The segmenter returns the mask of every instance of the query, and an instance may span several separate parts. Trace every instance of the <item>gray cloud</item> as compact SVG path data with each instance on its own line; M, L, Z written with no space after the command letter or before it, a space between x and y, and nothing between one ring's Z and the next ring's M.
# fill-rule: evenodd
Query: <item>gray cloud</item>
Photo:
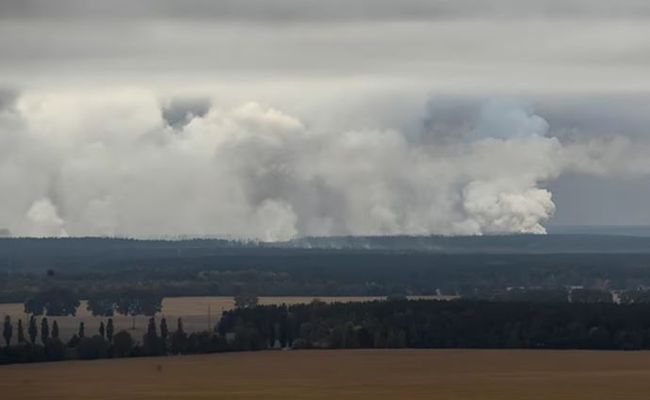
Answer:
M643 93L632 93L628 94L614 93L602 94L595 93L587 95L567 94L559 95L541 96L535 103L535 109L550 121L556 135L569 138L578 136L583 137L599 137L624 136L644 139L650 135L650 115L647 111L650 106L650 95Z
M168 125L175 128L181 128L188 123L195 117L203 117L210 110L211 104L210 99L206 98L172 98L162 107L162 116Z
M208 112L170 127L159 101L153 93L139 90L106 90L99 92L27 92L20 95L10 118L0 121L0 138L7 155L0 158L0 191L12 195L0 198L0 223L16 235L90 235L213 234L276 240L305 235L377 234L478 234L498 232L544 232L543 224L552 214L555 207L547 190L538 187L538 183L558 176L564 164L560 142L538 131L538 117L511 103L495 106L489 102L482 107L476 127L477 136L439 146L412 142L404 132L393 130L337 130L251 102L230 108L213 105ZM498 119L503 119L498 132L492 131Z
M557 208L555 221L588 222L588 216L570 211L607 188L650 199L650 193L632 187L644 184L650 167L645 160L649 127L650 7L642 1L568 0L351 1L231 0L146 1L12 0L0 2L0 86L21 88L21 92L0 91L0 190L13 196L0 198L0 226L18 234L88 234L213 233L275 238L306 234L374 233L479 233L541 230ZM640 215L638 206L623 210L612 207L610 213L583 206L602 221L629 221ZM571 193L572 187L591 195Z
M481 109L488 103L500 105L512 103L520 105L520 111L542 115L549 125L550 134L564 141L622 137L644 140L650 136L650 115L646 111L650 106L650 95L642 93L605 93L575 94L557 93L559 94L495 95L468 95L448 94L436 95L429 99L422 117L421 132L424 141L433 138L443 138L448 135L469 136L475 129L481 118ZM512 115L511 122L522 116Z
M116 0L109 2L94 0L60 0L56 2L45 0L5 0L0 5L0 17L5 18L140 18L145 17L269 21L367 20L388 19L423 19L497 17L622 17L644 17L650 15L646 2L635 0L624 0L614 3L602 0L549 0L543 1L521 0L458 0L454 1L434 0L405 0L398 2L383 0L334 0L325 2L316 0L184 0Z
M138 19L91 20L80 18L69 21L55 19L29 20L9 17L0 24L1 84L20 87L73 87L131 85L150 87L170 91L214 92L226 86L240 93L244 90L258 92L268 86L282 86L282 91L297 90L310 93L325 87L347 87L351 92L358 85L386 90L402 90L407 87L444 91L473 92L517 91L538 92L608 93L650 90L647 70L650 65L650 24L634 18L595 20L556 18L525 20L464 19L422 20L366 20L355 22L330 20L320 24L303 23L289 24L246 23L235 20L222 21L144 18ZM251 93L250 97L257 98L260 93Z
M9 110L13 107L18 96L18 92L14 90L0 88L0 112Z
M541 117L534 108L509 98L469 98L436 96L428 103L418 137L395 125L395 129L356 129L305 114L296 116L254 102L225 107L216 102L192 100L161 101L154 92L135 89L90 90L84 91L23 92L15 101L15 106L0 119L0 191L12 195L0 197L0 225L17 235L218 235L278 240L307 235L384 234L478 234L512 232L544 232L544 224L553 216L557 205L549 188L557 191L571 205L562 176L580 175L600 179L646 179L650 174L650 165L646 156L650 143L646 138L599 135L554 136L553 122L576 110L564 109L562 114ZM336 121L336 107L326 106L327 116ZM371 109L356 108L357 112L372 113ZM397 121L396 114L386 119Z
M650 178L646 176L636 177L620 177L596 176L578 173L569 173L547 184L547 188L552 192L554 201L557 205L555 214L550 223L554 225L650 225L650 210L647 205L650 198Z

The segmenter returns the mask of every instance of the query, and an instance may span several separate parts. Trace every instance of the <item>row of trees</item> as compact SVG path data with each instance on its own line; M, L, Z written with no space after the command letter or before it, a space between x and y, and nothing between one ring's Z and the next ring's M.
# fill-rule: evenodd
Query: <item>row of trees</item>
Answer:
M470 297L479 298L496 301L507 301L549 303L607 303L634 304L641 304L650 303L650 290L644 289L633 289L615 292L601 289L585 288L564 288L550 289L528 288L511 288L513 289L486 293L478 293L474 296L467 296Z
M225 312L218 326L218 333L236 332L236 341L231 343L237 350L251 350L272 347L313 348L372 348L399 347L422 348L543 348L566 349L616 349L623 350L650 349L650 303L622 305L601 302L585 303L548 303L468 301L395 300L363 303L326 304L319 302L304 305L282 306L261 306Z
M88 298L87 309L95 316L101 316L110 317L118 314L129 316L141 315L152 316L161 311L163 297L155 290L143 288L135 289L131 288L115 291L93 292L92 296ZM525 288L512 288L514 289L491 292L477 292L466 297L498 301L516 301L552 303L614 303L615 299L613 292L606 290L583 288L569 289L565 288L549 289ZM26 313L38 316L42 315L55 316L75 315L80 304L80 300L74 291L61 288L51 288L36 293L25 301L24 308ZM619 292L617 301L623 304L650 303L650 290L636 289ZM238 307L246 307L257 304L257 297L246 291L241 291L234 297Z
M29 343L26 337L22 319L18 319L16 327L16 340L17 344L27 344L25 343L37 344L37 338L39 337L42 344L46 345L49 339L59 339L59 328L58 323L55 319L52 323L51 328L47 317L42 317L39 324L36 317L33 315L29 318L27 331ZM12 339L14 335L14 327L10 316L5 316L2 331L6 346L9 347L12 343ZM99 335L106 339L111 340L113 336L114 328L113 320L109 318L106 324L101 320L98 330ZM85 326L84 322L80 322L78 331L70 341L77 341L81 338L85 338ZM38 325L40 325L40 337L39 330Z
M161 311L163 298L156 290L138 289L125 289L127 290L96 292L87 300L87 310L91 312L93 316L111 317L117 314L128 316L144 315L153 316ZM57 316L75 315L80 303L80 299L73 291L61 288L51 288L37 293L25 301L24 306L25 313L38 316L42 315ZM235 296L235 307L248 307L257 305L258 297L248 292L241 292Z
M54 361L72 358L90 358L86 356L100 342L105 343L106 349L113 340L114 325L111 318L107 323L101 322L98 330L98 334L90 337L86 337L84 323L80 322L78 332L66 343L59 337L59 326L55 319L50 326L47 316L40 319L40 324L32 314L28 322L26 336L22 319L18 320L15 329L9 316L5 316L2 329L5 346L4 351L0 353L0 363L15 362ZM16 339L12 342L15 330Z
M18 344L12 344L13 327L10 318L6 317L3 331L7 345L0 355L0 362L22 362L81 358L81 359L258 350L273 348L521 348L568 349L612 349L625 350L650 349L650 304L571 303L499 302L467 300L443 301L394 299L389 301L326 304L317 300L309 304L259 306L253 302L223 314L214 330L186 334L181 318L177 321L175 330L171 332L164 317L158 323L150 317L146 333L137 343L126 330L113 334L112 321L101 325L96 335L87 336L82 322L77 333L65 345L58 337L58 327L49 326L46 317L40 320L41 343L37 343L39 325L33 316L28 326L29 343L25 338L21 321L17 324Z
M161 310L163 297L154 290L142 289L126 289L118 291L95 292L88 300L87 309L95 316L112 316L116 313L133 316L138 315L152 316ZM61 288L49 288L36 293L25 301L24 305L25 313L36 315L60 316L75 315L80 304L79 296L72 290Z
M526 302L549 303L615 303L614 293L608 290L585 288L564 288L550 289L528 288L510 288L512 289L485 293L478 293L472 297L495 301L509 301ZM618 300L622 304L645 303L650 302L650 292L643 290L631 290L620 293Z
M0 351L0 363L20 363L77 359L92 359L165 355L172 354L191 354L233 350L224 338L215 332L206 331L187 334L184 329L182 318L177 320L175 331L170 332L166 319L162 318L158 325L153 317L149 319L147 329L140 341L136 341L128 331L124 330L114 333L113 319L108 319L106 324L100 323L98 331L93 335L86 335L84 322L80 322L78 330L67 342L62 341L59 335L57 322L53 322L51 331L47 318L42 318L40 322L40 343L36 317L30 318L27 338L20 319L15 327L18 336L17 340L13 340L14 328L10 317L6 316L3 325L3 334L6 346Z
M73 252L61 259L66 250L54 243L40 243L38 252L28 251L30 244L22 250L17 249L18 240L6 248L11 263L0 263L0 302L22 302L33 295L34 288L46 288L53 285L71 289L82 299L97 297L108 289L117 292L130 289L147 289L165 296L234 296L241 288L268 296L311 296L390 295L396 293L422 295L437 293L470 296L476 292L491 293L514 287L554 289L577 286L621 290L650 286L650 254L587 254L439 254L424 252L392 252L348 250L264 249L215 251L215 248L185 247L181 253L170 249L178 243L157 246L147 242L139 244L154 251L144 258L138 247L125 252L115 250L111 247L120 243L108 241L98 245L102 257L79 258L89 244L75 243ZM26 262L22 264L13 257L38 257L43 263ZM199 251L203 256L189 256L188 252ZM55 270L55 274L43 274L48 267ZM111 258L119 255L119 261Z

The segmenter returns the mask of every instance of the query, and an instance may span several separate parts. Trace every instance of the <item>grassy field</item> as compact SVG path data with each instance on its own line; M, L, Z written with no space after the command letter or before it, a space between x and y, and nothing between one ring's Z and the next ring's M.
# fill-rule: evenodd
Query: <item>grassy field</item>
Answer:
M221 316L222 312L234 308L234 301L232 297L182 297L164 298L162 312L157 315L157 319L164 315L167 319L171 330L175 330L177 317L182 317L184 324L184 329L188 332L211 329ZM82 301L75 317L51 317L50 320L56 320L59 325L61 338L67 339L77 332L80 320L84 322L87 335L96 333L101 321L106 321L106 317L94 317L86 310L86 302ZM139 340L146 330L148 318L144 316L130 317L118 315L113 317L116 331L123 329L129 330L135 339ZM9 314L14 322L21 318L24 324L29 318L24 312L23 304L17 303L0 304L0 319ZM259 304L295 304L311 302L316 297L260 297ZM328 303L335 302L366 301L382 299L384 297L360 297L319 297L317 298ZM420 296L424 298L432 298L449 299L448 297Z
M369 350L339 351L286 351L247 353L235 353L195 356L69 362L6 366L0 368L0 391L3 399L198 399L274 399L278 400L297 399L315 400L328 399L380 400L384 399L507 400L589 399L626 400L647 399L650 395L650 352L518 351L456 350Z

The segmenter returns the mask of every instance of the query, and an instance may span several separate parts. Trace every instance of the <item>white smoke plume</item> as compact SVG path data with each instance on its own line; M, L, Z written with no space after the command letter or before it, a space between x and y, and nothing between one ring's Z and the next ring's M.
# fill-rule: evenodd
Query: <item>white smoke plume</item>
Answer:
M443 140L415 140L396 130L330 130L254 101L233 107L211 106L196 114L185 112L172 123L163 118L164 107L154 93L137 90L112 90L92 93L24 93L0 113L0 227L20 236L109 235L143 237L154 235L218 235L275 241L310 235L438 234L545 233L543 225L556 209L550 192L542 185L570 169L597 174L638 170L634 160L644 165L642 151L625 166L619 164L630 144L623 141L612 151L608 143L564 143L548 134L548 122L525 108L508 102L487 102L466 134Z

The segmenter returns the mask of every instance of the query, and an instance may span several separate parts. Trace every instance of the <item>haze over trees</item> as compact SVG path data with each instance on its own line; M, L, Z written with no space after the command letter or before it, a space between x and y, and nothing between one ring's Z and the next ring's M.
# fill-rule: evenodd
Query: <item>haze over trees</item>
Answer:
M234 244L224 241L199 240L191 241L148 241L100 239L18 239L0 240L0 302L24 302L26 312L38 315L73 315L82 299L88 300L88 310L95 316L129 315L138 314L153 315L159 311L161 298L179 296L236 296L244 292L264 296L376 296L441 294L493 298L511 288L563 290L573 287L588 289L625 291L650 288L650 238L557 235L541 238L524 235L520 237L458 238L351 238L347 241L341 240L310 239L307 243L314 248L301 248L302 243L268 245Z

